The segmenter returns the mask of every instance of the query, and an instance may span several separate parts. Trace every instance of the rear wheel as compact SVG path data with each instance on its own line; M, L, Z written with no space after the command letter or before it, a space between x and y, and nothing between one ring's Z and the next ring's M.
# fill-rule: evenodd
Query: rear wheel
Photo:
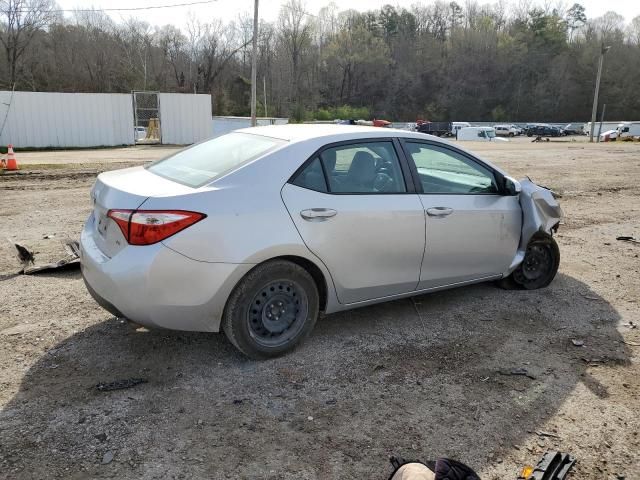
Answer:
M523 262L515 269L511 275L503 279L498 282L501 287L506 289L521 288L531 290L547 287L555 277L559 268L560 254L558 246L553 237L547 234L538 234L529 242Z
M273 260L258 266L244 277L229 297L222 322L224 332L233 345L250 358L261 359L278 356L292 349L311 333L317 319L319 306L319 297L316 285L310 274L297 264L282 260Z

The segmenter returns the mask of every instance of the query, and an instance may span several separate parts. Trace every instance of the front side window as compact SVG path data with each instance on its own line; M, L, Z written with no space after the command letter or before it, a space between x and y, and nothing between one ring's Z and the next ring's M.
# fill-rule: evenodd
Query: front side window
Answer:
M406 148L411 160L415 163L423 189L423 193L428 194L496 194L498 190L493 172L487 168L454 151L433 145L414 142L406 142Z
M153 163L145 168L158 175L188 186L196 188L204 185L278 147L287 142L275 138L243 133L231 133L195 145L166 158Z
M321 152L321 161L329 183L329 192L334 193L402 193L407 192L398 157L392 142L384 141L343 145L329 148Z

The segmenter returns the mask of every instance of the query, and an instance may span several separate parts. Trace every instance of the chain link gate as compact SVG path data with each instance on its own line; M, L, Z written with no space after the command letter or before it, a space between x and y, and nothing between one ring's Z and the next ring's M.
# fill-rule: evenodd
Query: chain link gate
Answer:
M160 107L159 92L141 91L132 91L133 101L135 141L136 144L152 144L161 143L160 116Z

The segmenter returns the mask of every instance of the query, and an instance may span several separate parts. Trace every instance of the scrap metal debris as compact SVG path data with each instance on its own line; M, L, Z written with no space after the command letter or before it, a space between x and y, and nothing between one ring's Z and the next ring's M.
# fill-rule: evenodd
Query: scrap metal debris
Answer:
M17 243L13 242L9 240L16 250L18 259L22 265L22 269L19 273L27 275L54 270L72 268L78 268L80 265L80 249L78 241L68 240L62 242L67 254L65 257L55 262L35 266L35 254L26 247Z
M615 238L617 239L615 240L622 241L623 241L635 244L640 244L640 241L631 236L619 236Z
M113 382L105 383L100 383L96 385L96 389L103 392L107 391L111 391L131 388L135 386L141 384L149 382L147 379L139 378L130 378L128 379L118 380Z
M583 347L585 343L584 342L583 340L572 339L571 341L574 346L579 347Z

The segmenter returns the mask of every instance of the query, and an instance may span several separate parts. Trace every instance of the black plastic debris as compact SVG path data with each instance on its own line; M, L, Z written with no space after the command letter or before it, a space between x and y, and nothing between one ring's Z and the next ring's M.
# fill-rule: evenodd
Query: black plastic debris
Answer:
M537 379L533 375L529 373L527 369L523 368L513 368L515 369L507 370L500 370L498 373L502 375L509 376L524 376L533 380Z
M30 265L34 265L35 259L34 253L24 246L14 242L11 242L16 250L18 259L23 266L23 269L25 269Z
M149 382L147 379L139 378L131 378L127 379L119 380L107 383L100 383L96 385L96 389L103 392L107 391L111 391L131 388L135 386L141 384Z
M619 236L615 238L617 239L615 240L622 241L623 241L635 244L640 244L640 241L631 236Z
M534 468L526 467L518 478L518 480L565 480L570 470L576 462L575 458L568 454L555 451L546 451L543 455Z

